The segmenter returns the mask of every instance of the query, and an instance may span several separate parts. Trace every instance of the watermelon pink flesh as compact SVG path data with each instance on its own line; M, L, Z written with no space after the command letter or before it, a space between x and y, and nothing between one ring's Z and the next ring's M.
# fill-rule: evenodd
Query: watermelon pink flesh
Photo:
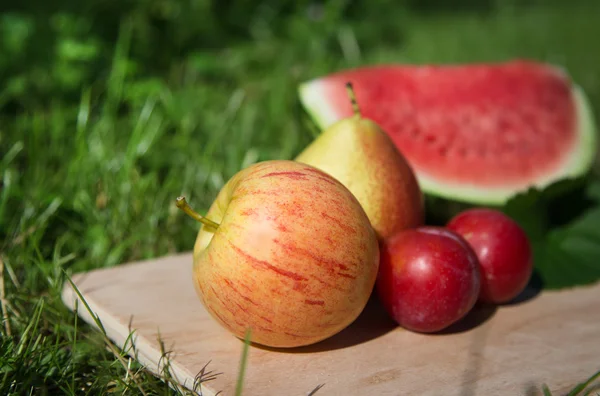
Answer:
M384 65L343 71L303 84L300 89L302 102L323 129L353 112L344 86L347 81L352 83L362 115L375 121L386 131L411 164L424 190L439 195L475 202L502 203L516 192L531 186L542 187L556 180L585 172L591 165L596 140L593 122L584 94L557 67L526 61L512 61L507 63L433 66Z

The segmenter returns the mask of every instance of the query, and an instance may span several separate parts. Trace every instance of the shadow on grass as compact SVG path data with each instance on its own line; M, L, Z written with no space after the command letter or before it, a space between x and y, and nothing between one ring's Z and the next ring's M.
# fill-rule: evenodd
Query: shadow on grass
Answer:
M274 352L287 353L312 353L336 350L350 347L373 340L384 335L399 327L391 318L380 303L376 296L372 295L360 316L350 325L339 333L325 340L315 344L302 347L287 349L283 349L266 347L261 345L253 344L254 347Z

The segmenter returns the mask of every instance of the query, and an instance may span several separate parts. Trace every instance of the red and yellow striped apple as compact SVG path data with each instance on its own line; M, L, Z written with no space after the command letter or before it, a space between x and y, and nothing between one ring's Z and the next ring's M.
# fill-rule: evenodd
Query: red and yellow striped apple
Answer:
M194 245L193 274L196 291L207 310L220 324L236 336L242 339L250 327L253 342L272 347L294 347L312 344L330 337L350 325L363 310L373 290L379 266L379 249L376 235L365 212L353 194L336 179L311 166L288 160L272 160L258 163L241 170L227 182L204 217L193 211L180 196L176 205L198 220L203 222Z

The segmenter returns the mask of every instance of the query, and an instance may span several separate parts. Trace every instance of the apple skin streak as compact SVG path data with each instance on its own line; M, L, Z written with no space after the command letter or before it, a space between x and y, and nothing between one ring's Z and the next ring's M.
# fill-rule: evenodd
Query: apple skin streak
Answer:
M256 209L255 209L250 208L245 210L241 212L240 211L240 215L245 216L251 216L257 213Z
M319 171L314 168L303 168L304 171L316 174L320 180L324 181L331 184L335 184L334 183L331 179L323 177L320 173L320 171Z
M256 306L259 305L247 296L241 293L234 285L231 281L225 278L224 281L225 284L229 287L236 293L241 297L250 303Z
M337 226L338 226L351 235L355 234L357 232L353 228L343 223L335 217L331 216L324 212L321 212L321 215L326 219L330 221L335 222Z
M323 172L301 163L284 160L272 160L252 165L233 176L222 189L206 215L221 225L214 234L201 227L194 248L193 278L196 291L207 310L218 323L238 338L243 338L248 328L252 329L252 342L270 347L287 348L309 345L333 336L351 324L363 310L373 291L379 265L379 246L376 234L356 197L340 182Z
M307 278L298 274L278 268L271 264L265 261L259 260L255 258L241 249L231 242L229 241L230 246L239 254L245 258L250 262L275 272L283 276L288 277L294 280L298 281L302 281L307 280Z
M294 245L288 244L282 244L278 239L274 239L273 242L280 245L288 253L293 254L302 255L312 260L316 263L326 266L331 272L336 268L343 270L349 270L348 266L338 261L324 258L318 256L310 250L298 247Z
M324 269L332 276L338 274L335 270L335 268L348 269L347 266L339 262L322 258L317 256L309 250L305 249L299 248L297 246L281 244L278 240L274 240L273 242L281 245L282 249L291 257L298 257L302 259L310 260ZM338 285L325 283L323 279L318 278L317 281L342 292L346 291ZM294 286L294 290L305 290L306 286L298 283ZM356 277L349 275L345 276L351 279L355 279Z
M235 313L234 307L230 304L226 304L220 296L220 295L211 284L210 289L213 295L229 313ZM241 322L234 318L234 322L239 326L244 326Z
M281 176L288 177L295 180L306 180L306 174L300 172L294 171L290 172L274 172L261 176L261 178L265 178L277 176Z
M261 178L264 178L276 176L283 176L288 177L295 180L308 180L306 173L299 172L293 171L295 172L274 172L261 176ZM322 177L320 174L316 177L321 180L331 184L336 184L328 178ZM307 172L311 172L313 171L307 168L303 168L302 171ZM313 172L316 176L317 173Z

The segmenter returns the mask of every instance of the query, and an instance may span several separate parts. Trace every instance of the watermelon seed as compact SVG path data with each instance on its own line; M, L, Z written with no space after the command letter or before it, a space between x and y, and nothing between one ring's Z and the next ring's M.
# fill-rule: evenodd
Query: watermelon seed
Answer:
M431 144L435 144L436 140L436 136L432 135L427 135L425 138L426 143Z

